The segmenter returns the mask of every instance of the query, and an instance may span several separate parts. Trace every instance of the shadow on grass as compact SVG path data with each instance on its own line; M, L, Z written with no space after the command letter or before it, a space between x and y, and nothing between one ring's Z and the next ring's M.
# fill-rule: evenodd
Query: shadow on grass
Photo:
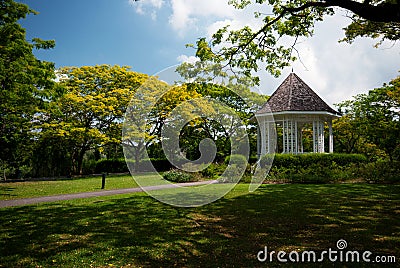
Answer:
M347 240L349 250L371 251L375 254L400 256L400 186L367 185L363 184L347 185L272 185L264 186L252 194L245 194L248 185L241 185L227 197L209 205L197 208L177 208L162 204L140 193L127 198L93 199L84 202L54 203L45 205L20 207L0 210L1 227L0 258L0 267L42 266L47 267L81 267L122 266L161 267L269 267L272 263L259 263L255 255L266 246L271 250L279 251L336 249L336 240L343 239ZM278 266L276 260L272 265Z
M15 189L14 187L9 187L1 186L0 184L0 200L2 199L1 196L6 197L16 196L16 195L12 193Z

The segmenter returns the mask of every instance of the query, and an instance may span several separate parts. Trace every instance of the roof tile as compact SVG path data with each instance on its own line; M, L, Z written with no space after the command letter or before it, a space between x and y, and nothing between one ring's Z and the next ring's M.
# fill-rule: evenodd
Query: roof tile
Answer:
M260 114L272 112L293 111L322 111L331 113L339 116L339 113L333 109L320 98L307 84L294 73L291 73L283 82L271 96L267 102L256 114Z

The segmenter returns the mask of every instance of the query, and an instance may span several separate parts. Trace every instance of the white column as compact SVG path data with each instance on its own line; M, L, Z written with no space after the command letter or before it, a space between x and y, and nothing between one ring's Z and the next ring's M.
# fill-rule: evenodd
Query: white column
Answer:
M270 128L271 123L269 122L267 122L267 144L268 142L267 147L267 153L270 154L271 152L271 146L272 138Z
M261 137L260 138L261 134L260 131L260 127L257 123L257 154L259 158L261 154L261 145L260 141Z
M271 123L270 121L269 130L270 137L269 141L270 141L269 145L269 149L270 153L274 153L276 149L277 143L277 138L276 125L274 121L272 121Z
M303 153L304 152L303 147L302 131L303 126L301 123L299 127L298 125L297 133L298 131L298 147L299 147L298 149L299 153Z
M324 143L324 121L322 121L318 120L318 124L317 128L318 128L317 134L318 144L318 153L323 153L325 152Z
M314 119L313 124L313 152L316 153L317 153L318 148L317 135L317 123Z
M282 123L283 131L283 153L286 153L286 127L285 120L284 118Z
M329 129L329 153L333 153L334 149L332 148L334 147L333 144L333 132L332 125L332 121L331 119L328 123Z
M290 153L294 153L294 137L293 133L294 127L293 121L292 119L288 119L288 123L287 121L288 127L288 152Z
M297 121L294 121L294 127L293 131L294 141L294 153L297 154L299 153L298 144L298 128Z
M261 137L261 155L265 155L266 153L266 138L265 119L263 119L261 123L260 135Z
M290 120L289 122L290 130L289 128L290 137L289 135L290 145L290 150L289 148L290 153L294 153L294 149L293 146L294 148L293 130L294 126L293 125L293 120Z
M324 148L324 121L320 121L320 119L318 119L313 121L313 152L316 153L322 153L325 151Z
M286 153L290 153L290 138L289 134L290 136L289 129L289 121L287 118L285 121L285 126L286 132L285 137L286 135L286 150L285 148Z

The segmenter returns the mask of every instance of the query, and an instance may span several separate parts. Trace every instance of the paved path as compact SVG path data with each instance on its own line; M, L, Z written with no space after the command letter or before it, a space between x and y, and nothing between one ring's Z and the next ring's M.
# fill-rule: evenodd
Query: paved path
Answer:
M94 197L115 195L122 194L138 192L164 189L175 188L183 186L192 186L217 183L217 180L211 181L206 181L187 183L168 184L155 186L149 186L141 188L130 188L110 190L106 190L91 192L87 192L71 194L67 194L47 196L30 198L19 199L9 200L0 200L0 208L18 206L28 205L42 203L47 202L51 202L76 199L83 198L87 198Z

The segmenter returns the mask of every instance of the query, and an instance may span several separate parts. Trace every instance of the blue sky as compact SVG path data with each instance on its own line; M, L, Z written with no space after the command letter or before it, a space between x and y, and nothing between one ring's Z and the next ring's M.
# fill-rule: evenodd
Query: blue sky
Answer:
M44 51L39 51L35 54L41 59L55 62L57 67L66 66L77 66L101 64L114 64L131 66L136 71L151 74L178 62L177 57L185 47L185 40L181 38L174 38L175 33L168 25L136 13L134 7L125 0L72 0L66 1L50 0L20 1L27 4L41 14L35 16L31 15L21 23L27 30L28 38L37 37L44 39L56 39L56 49ZM163 13L159 15L161 21ZM165 16L168 13L166 9Z
M237 27L248 25L255 27L259 26L259 22L253 18L253 12L265 7L255 5L249 10L239 11L226 4L228 0L144 0L133 3L129 0L19 0L39 12L37 16L31 15L20 23L27 29L27 38L37 37L56 40L56 49L35 52L39 59L55 62L56 67L107 64L129 65L135 71L146 73L151 75L184 60L193 60L194 50L184 46L188 43L194 43L198 37L209 36L217 29L227 24ZM330 17L317 25L314 37L302 40L298 47L302 61L298 61L283 71L282 77L274 78L264 71L260 71L261 84L258 90L265 94L271 94L290 72L291 68L323 98L331 105L350 98L357 93L365 93L369 89L379 86L397 76L400 69L400 53L398 44L391 48L391 44L386 44L378 49L373 48L375 40L361 39L350 45L336 42L344 36L341 29L349 22L340 10L334 17Z

